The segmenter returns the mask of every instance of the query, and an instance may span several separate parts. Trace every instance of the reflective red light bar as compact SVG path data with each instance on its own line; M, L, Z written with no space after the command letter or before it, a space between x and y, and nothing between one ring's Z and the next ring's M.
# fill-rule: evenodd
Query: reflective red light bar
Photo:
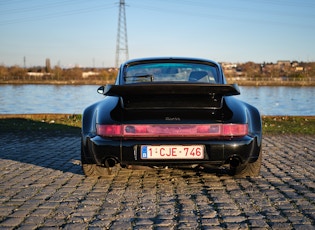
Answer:
M222 124L221 127L222 127L222 131L221 135L226 136L244 136L248 134L248 125L246 124Z
M98 125L100 124L96 125L96 130L98 135L103 136L111 136L109 137L117 136L121 136L122 134L122 125Z
M244 136L248 134L248 124L135 124L113 125L102 125L98 124L96 127L98 135L106 137L119 137L128 139L129 138L154 138L158 137L173 138L183 138L196 139L214 137L237 137Z

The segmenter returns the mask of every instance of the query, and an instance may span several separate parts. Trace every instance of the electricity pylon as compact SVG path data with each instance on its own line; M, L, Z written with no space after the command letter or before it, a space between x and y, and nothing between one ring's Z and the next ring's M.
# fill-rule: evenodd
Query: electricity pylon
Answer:
M119 7L118 27L117 33L116 48L116 54L115 67L118 68L121 63L129 59L128 48L127 30L126 21L125 4L125 0L120 0Z

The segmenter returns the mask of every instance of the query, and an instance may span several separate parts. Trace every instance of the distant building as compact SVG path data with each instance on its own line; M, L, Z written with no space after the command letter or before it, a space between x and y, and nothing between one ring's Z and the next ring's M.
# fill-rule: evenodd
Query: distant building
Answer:
M47 75L47 73L37 72L27 72L28 77L29 76L42 77L42 76Z
M281 60L277 61L278 68L279 66L280 68L283 67L291 67L291 62L287 60Z
M227 70L232 69L237 67L237 64L233 63L222 62L221 65L223 69Z
M95 76L100 74L100 73L92 71L87 71L89 72L83 72L82 74L82 78L87 78L91 76Z
M296 72L299 72L304 71L304 67L300 66L296 66L295 69Z

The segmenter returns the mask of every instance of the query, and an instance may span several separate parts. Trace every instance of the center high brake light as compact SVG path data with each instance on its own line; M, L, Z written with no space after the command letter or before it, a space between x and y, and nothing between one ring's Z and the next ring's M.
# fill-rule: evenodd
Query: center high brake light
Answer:
M220 137L239 137L244 136L248 134L248 124L135 124L113 125L102 125L98 124L96 127L97 135L105 137L119 138L130 139L152 139L156 138L191 139L204 139Z

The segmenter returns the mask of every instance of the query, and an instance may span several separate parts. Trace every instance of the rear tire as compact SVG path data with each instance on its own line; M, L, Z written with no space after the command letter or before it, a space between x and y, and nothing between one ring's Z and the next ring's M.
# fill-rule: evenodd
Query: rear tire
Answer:
M95 164L82 164L82 169L85 175L85 176L90 177L103 177L107 175L108 173L108 169L103 167L98 166Z
M84 151L89 151L84 148L83 141L81 143L81 158L82 170L86 177L103 177L107 175L108 175L108 169L104 167L99 166L94 162L90 159L86 158L86 152Z
M255 162L246 164L247 165L240 166L233 169L232 170L233 173L235 177L241 178L248 177L255 177L259 176L261 167L262 159L262 152L261 150L258 158Z

